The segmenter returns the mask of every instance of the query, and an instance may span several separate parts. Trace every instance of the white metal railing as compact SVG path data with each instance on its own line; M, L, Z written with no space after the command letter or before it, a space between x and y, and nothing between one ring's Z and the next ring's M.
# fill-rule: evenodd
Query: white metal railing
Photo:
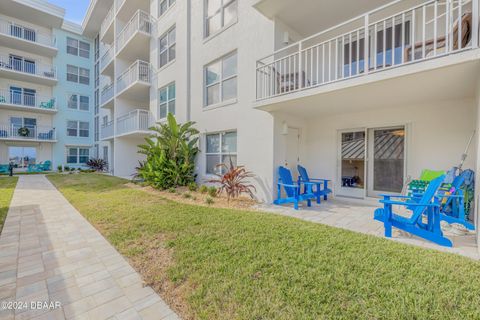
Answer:
M116 48L118 52L125 46L130 39L135 33L140 32L151 35L152 29L152 21L150 15L142 10L138 10L129 21L118 35L116 39Z
M128 87L132 84L138 81L150 84L151 82L151 70L150 65L148 62L137 60L125 71L117 78L117 93L119 93Z
M0 19L0 33L17 38L36 43L55 48L55 39L52 34L48 34L34 29L17 24L16 23Z
M111 25L114 19L115 12L114 11L114 7L113 4L102 22L100 29L100 39L102 39L108 29Z
M102 71L114 58L114 53L113 46L112 46L107 49L107 50L103 55L101 58L100 63L100 67Z
M114 135L114 124L113 119L105 124L102 125L101 130L101 139L105 139L112 138Z
M399 66L430 59L478 47L479 0L417 0L415 7L410 0L407 7L407 1L397 0L365 14L323 31L277 51L270 55L257 61L256 71L257 101L339 81Z
M17 90L0 89L0 104L18 105L18 106L30 108L35 108L45 110L49 110L56 111L56 99L53 97L42 96L35 93L25 92L15 91Z
M137 109L117 118L116 129L116 134L119 135L126 134L139 131L148 131L152 124L152 118L149 111L145 110Z
M33 75L56 80L57 78L56 69L54 66L40 63L26 58L9 56L11 57L0 56L0 69L2 69L20 73L25 74Z
M111 84L106 86L102 89L101 94L100 101L101 105L103 105L111 100L114 96L114 85L113 83Z
M122 7L126 0L115 0L115 3L117 11L118 13L118 10Z
M42 126L26 125L10 124L0 124L0 139L31 140L53 141L56 140L56 129L52 127Z

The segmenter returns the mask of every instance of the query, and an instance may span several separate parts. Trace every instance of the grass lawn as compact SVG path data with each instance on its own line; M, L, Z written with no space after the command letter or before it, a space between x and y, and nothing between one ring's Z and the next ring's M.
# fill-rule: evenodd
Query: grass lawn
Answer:
M13 195L14 190L18 180L18 177L7 177L5 178L0 178L0 234L3 227L3 225L7 215L11 199Z
M410 246L379 238L272 214L186 205L162 199L144 191L127 187L126 180L95 174L53 175L48 177L82 214L98 228L121 253L128 257L150 286L158 290L171 306L187 318L202 319L317 319L321 318L368 319L480 319L480 263L458 256Z

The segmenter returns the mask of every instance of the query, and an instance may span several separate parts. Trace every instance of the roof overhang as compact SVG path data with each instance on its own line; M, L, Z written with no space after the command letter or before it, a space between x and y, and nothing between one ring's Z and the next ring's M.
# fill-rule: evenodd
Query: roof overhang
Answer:
M83 30L83 34L88 37L93 38L97 35L100 29L102 23L113 3L113 0L91 0L84 19L82 24Z
M64 19L65 9L41 0L0 0L0 12L8 16L18 16L18 13L21 12L23 20L42 26L53 28L61 28Z

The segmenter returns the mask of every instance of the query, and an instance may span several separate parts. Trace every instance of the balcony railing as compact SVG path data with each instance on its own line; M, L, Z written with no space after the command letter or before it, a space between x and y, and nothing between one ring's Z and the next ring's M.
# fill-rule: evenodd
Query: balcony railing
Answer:
M111 25L113 21L115 13L114 8L113 4L102 22L100 29L100 38L104 38L103 37L108 29Z
M258 61L256 71L257 101L307 89L404 65L427 60L478 47L478 36L479 16L478 12L479 0L418 0L415 6L405 9L406 1L398 0L314 35L280 50Z
M148 62L137 60L125 71L117 78L117 93L119 93L137 81L149 84L151 83L151 70L150 65Z
M25 126L14 124L0 124L0 139L15 140L31 140L52 141L56 141L56 133L55 128L43 126L35 126L25 125Z
M101 126L101 139L108 139L113 137L114 135L114 124L113 120L112 120Z
M33 108L43 110L47 110L56 111L56 99L53 97L42 96L34 93L22 92L12 90L4 89L0 89L0 104L16 105L20 107Z
M0 56L0 69L2 69L24 74L43 77L55 80L57 79L56 69L54 66L40 63L32 60L24 59L18 59L11 57Z
M126 0L115 0L115 4L117 11L122 7Z
M117 118L117 122L116 131L117 135L121 135L141 131L148 131L152 124L152 118L149 111L137 109Z
M55 38L50 34L38 32L38 31L15 23L0 19L0 33L17 38L32 42L51 47L55 47Z
M108 48L101 58L100 63L100 67L102 71L113 59L114 55L114 53L113 46L109 47L111 48Z
M103 105L109 101L114 97L114 85L113 83L107 86L102 89L100 101L101 105Z
M122 30L117 37L116 42L116 48L118 52L125 46L130 39L135 33L140 32L150 35L152 31L152 21L150 15L142 10L138 10L129 21Z

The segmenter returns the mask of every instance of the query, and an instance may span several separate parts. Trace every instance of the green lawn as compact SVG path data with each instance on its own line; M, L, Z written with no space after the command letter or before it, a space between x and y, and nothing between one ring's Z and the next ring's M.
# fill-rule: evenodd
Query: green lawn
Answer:
M10 203L16 184L18 180L18 177L7 177L3 178L0 178L0 234L3 228L3 225L7 215Z
M153 194L125 186L126 180L93 174L53 175L48 177L61 191L109 240L121 253L128 257L148 282L187 316L198 319L317 319L322 318L365 319L480 319L480 263L458 256L410 246L383 239L271 214L185 205L161 199Z

